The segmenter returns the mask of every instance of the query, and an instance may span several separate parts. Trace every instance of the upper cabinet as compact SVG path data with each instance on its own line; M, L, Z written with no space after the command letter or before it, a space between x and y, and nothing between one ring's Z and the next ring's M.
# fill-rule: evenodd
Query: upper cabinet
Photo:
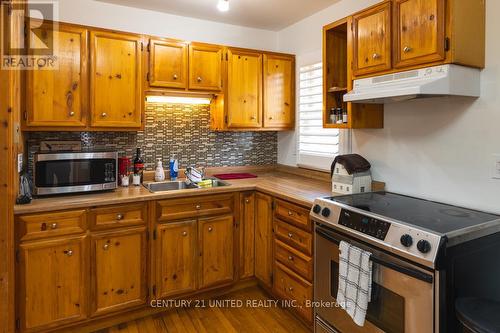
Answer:
M91 117L91 127L107 127L122 128L127 127L140 128L142 121L142 50L143 45L141 36L108 32L100 32L92 31L90 48L91 60L90 93Z
M294 99L295 79L295 58L290 56L272 55L264 54L264 114L263 119L265 128L294 128L295 101Z
M394 17L395 19L394 26L395 46L394 44L395 67L403 67L444 60L445 56L445 0L396 0Z
M223 52L223 47L215 45L196 43L189 44L189 89L196 90L207 90L220 91L222 88L222 74Z
M391 2L384 2L384 3L371 9L353 16L352 20L353 24L353 71L354 75L360 75L391 69Z
M162 39L151 39L149 46L150 55L149 72L149 83L151 87L170 88L179 88L183 89L187 88L188 74L187 76L188 58L188 47L185 42Z
M262 126L262 54L260 53L235 49L229 49L228 54L228 77L227 100L228 113L227 118L227 126L230 128L253 128Z
M31 50L37 48L39 44L56 45L55 54L57 61L55 69L37 68L26 72L26 102L25 125L29 127L45 126L50 127L56 126L77 127L81 128L86 126L88 106L88 92L87 49L88 31L83 28L60 24L58 31L51 31L50 25L44 24L40 27L35 29L35 34L30 34L33 38L28 41Z

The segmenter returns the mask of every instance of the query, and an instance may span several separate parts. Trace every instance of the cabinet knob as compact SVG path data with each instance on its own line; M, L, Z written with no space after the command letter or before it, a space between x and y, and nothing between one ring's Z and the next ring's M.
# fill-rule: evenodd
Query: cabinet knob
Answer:
M208 229L208 232L212 232L213 230L212 226L211 228L210 226Z
M202 82L202 77L198 76L200 77L197 77L197 82Z
M405 46L403 49L404 52L407 53L411 52L412 50L412 48L408 46Z
M295 214L293 212L289 210L288 213L289 216L293 216Z
M294 257L293 256L289 256L288 259L289 261L293 261L294 259Z
M294 289L293 288L293 287L290 287L288 288L291 293Z
M108 250L109 248L109 244L104 244L103 246L103 250Z
M380 55L378 53L374 53L372 56L373 59L375 60L380 58Z
M71 111L69 114L70 117L73 117L75 114L75 112Z
M73 255L73 251L71 250L67 250L66 253L67 256L72 256Z
M269 120L273 120L273 117L271 116L270 115Z
M55 229L59 226L58 225L57 223L53 223L50 225L51 229Z
M198 210L202 209L201 208L201 204L200 206L199 204L194 207Z
M257 118L255 116L251 116L250 118L251 120L255 120Z
M245 203L248 203L246 204L250 203L250 200L249 199L245 199Z
M174 74L173 77L174 80L177 80L178 79L178 75L176 74Z
M122 220L124 217L124 215L120 213L118 215L117 213L116 219L118 220Z
M101 117L105 118L106 116L107 118L107 113L103 112L101 115Z
M292 233L288 233L288 237L291 238L293 238L293 234Z
M183 231L182 234L182 236L186 237L188 235L187 231Z

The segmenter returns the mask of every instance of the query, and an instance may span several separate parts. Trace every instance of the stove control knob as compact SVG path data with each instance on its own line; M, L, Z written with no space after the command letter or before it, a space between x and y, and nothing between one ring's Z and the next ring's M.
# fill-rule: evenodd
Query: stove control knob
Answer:
M330 215L330 209L328 208L323 208L322 212L321 210L321 215L324 217L329 217Z
M420 252L424 253L428 253L431 249L431 244L426 240L421 240L417 243L417 247Z
M315 214L319 214L321 211L321 206L317 204L315 206L314 204L313 211Z
M413 243L413 239L410 234L405 234L401 236L400 241L403 246L407 247L411 247Z

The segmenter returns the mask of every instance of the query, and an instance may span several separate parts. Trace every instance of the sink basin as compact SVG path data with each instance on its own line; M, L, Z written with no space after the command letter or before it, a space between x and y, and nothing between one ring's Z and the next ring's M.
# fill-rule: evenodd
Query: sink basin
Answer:
M229 186L231 184L216 178L210 177L204 179L205 181L210 180L211 180L211 184L206 185L202 185L200 184L199 186L204 188L219 187L225 186Z
M163 182L157 182L145 183L144 185L149 191L154 193L157 192L161 192L178 190L187 189L193 189L200 188L196 185L191 183L189 184L184 181L167 181Z

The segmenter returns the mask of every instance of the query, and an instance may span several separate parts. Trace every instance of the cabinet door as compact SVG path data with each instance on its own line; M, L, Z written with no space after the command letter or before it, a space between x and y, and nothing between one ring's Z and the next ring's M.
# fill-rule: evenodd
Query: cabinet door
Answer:
M262 90L262 54L253 52L243 51L230 49L228 52L228 73L227 112L228 122L227 126L230 128L258 128L262 126L262 109L263 105Z
M150 39L150 54L149 85L153 87L183 88L187 88L188 47L184 42L155 39Z
M392 65L391 50L391 2L386 2L378 6L353 16L353 42L354 46L353 50L354 54L353 59L353 75L362 75L390 69Z
M240 195L240 210L241 214L240 218L239 231L240 242L239 251L239 276L241 279L254 276L254 262L255 258L254 254L255 250L255 192L247 192Z
M395 66L400 67L410 66L437 61L445 59L445 0L395 0L394 28L395 44L394 42Z
M91 103L91 126L96 127L136 128L141 126L142 118L142 74L141 55L142 39L138 36L114 33L93 31L91 35L91 79L90 83Z
M27 105L26 126L31 127L85 127L88 113L88 82L87 53L88 33L86 29L60 24L55 32L47 25L43 25L39 28L34 29L35 34L30 35L34 37L29 40L30 50L45 45L53 45L56 59L54 63L55 68L37 67L27 72L27 82L26 99Z
M278 56L264 54L264 117L263 121L266 128L294 128L295 102L294 84L295 80L295 61L293 57Z
M218 91L222 89L222 71L223 49L221 46L204 44L190 44L189 49L189 89L200 90L213 90Z
M156 259L155 263L156 269L155 281L157 292L156 296L161 298L177 294L185 293L196 290L197 254L197 224L196 220L181 221L183 222L162 224L157 227L156 254Z
M87 310L86 301L88 263L86 259L88 255L87 250L87 240L85 236L54 240L25 243L20 245L20 279L18 287L20 292L20 311L22 331L35 331L85 319Z
M199 287L203 288L222 283L232 281L234 277L233 268L234 234L233 221L234 219L232 215L199 219L198 231L200 251L200 266Z
M268 287L272 287L272 269L273 263L272 238L272 197L261 193L256 193L255 198L255 207L256 211L255 224L255 277Z
M96 234L92 236L91 254L92 262L91 266L92 270L92 316L98 315L146 303L147 291L146 270L147 254L146 231L145 226L121 231Z

